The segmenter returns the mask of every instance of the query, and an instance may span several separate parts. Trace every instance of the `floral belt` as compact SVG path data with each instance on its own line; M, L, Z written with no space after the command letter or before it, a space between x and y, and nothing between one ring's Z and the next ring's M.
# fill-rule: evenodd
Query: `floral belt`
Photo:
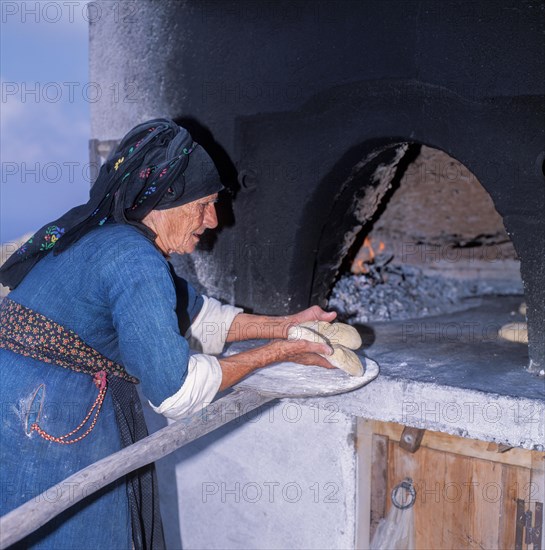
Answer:
M128 374L123 366L107 358L88 345L73 331L64 327L43 315L6 297L0 305L0 347L37 360L93 376L100 393L88 414L76 429L65 435L56 437L46 433L38 426L37 421L32 423L30 430L36 431L47 440L65 444L74 443L82 439L92 430L96 423L107 388L107 374L113 375L135 384L139 382L138 379ZM91 424L85 433L73 439L68 439L81 430L91 419ZM33 400L40 397L43 390L42 385L36 392Z

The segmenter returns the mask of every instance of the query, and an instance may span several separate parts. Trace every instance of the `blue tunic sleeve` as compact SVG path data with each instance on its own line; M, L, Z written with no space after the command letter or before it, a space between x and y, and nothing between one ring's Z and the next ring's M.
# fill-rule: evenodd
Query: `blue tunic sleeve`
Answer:
M168 264L173 281L176 294L176 310L180 332L184 336L189 328L203 307L204 300L186 280L177 275L170 261Z
M103 281L107 288L113 326L117 332L119 351L122 362L128 372L140 380L143 393L155 406L159 406L165 399L178 391L186 378L189 358L189 344L182 334L183 324L191 321L199 311L203 301L189 285L180 278L177 289L169 264L151 243L139 241L137 249L129 247L118 248L113 261L107 262L103 269ZM182 315L177 313L177 290L185 303L180 304L178 311L185 310Z

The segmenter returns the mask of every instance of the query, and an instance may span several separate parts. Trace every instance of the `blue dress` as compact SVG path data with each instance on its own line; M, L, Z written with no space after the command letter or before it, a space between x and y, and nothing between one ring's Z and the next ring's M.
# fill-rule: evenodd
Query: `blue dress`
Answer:
M188 285L174 277L169 264L154 245L134 227L118 224L106 224L88 233L58 257L50 253L33 268L9 298L48 317L79 335L86 343L108 358L124 366L128 373L138 378L143 395L156 406L179 390L186 377L189 357L189 346L183 334L202 306L203 299ZM96 426L87 437L70 446L47 441L34 432L29 436L26 432L26 416L29 402L39 386L44 385L43 408L39 423L41 428L52 435L66 434L75 428L85 416L97 396L97 389L91 376L0 349L2 421L0 447L1 516L24 503L77 471L122 448L110 390L106 395ZM28 537L19 547L67 549L132 549L131 520L124 480L120 480L83 500ZM46 494L46 499L55 499L55 494Z

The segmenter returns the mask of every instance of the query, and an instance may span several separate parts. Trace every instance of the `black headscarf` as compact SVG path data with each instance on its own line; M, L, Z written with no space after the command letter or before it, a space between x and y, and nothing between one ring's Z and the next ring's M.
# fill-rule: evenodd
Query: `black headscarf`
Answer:
M218 192L223 189L219 176L211 159L201 146L194 142L188 131L168 119L155 119L136 126L128 133L114 152L102 167L90 193L90 201L72 209L56 220L45 225L18 249L0 268L0 283L12 289L18 285L35 264L51 251L57 254L63 251L91 230L109 221L133 225L151 240L155 240L156 234L140 221L152 210L161 210L182 205Z

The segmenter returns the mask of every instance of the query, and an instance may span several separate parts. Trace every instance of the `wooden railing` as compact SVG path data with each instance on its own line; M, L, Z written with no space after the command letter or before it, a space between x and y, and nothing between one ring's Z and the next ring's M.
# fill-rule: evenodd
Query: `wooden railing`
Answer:
M0 518L0 550L4 549L25 537L76 503L126 474L161 458L189 443L277 398L330 396L353 390L363 386L375 379L379 373L379 366L369 358L365 358L365 374L360 377L351 377L336 369L331 370L318 367L308 367L291 363L279 363L272 369L259 369L236 386L231 393L219 399L201 411L171 424L140 441L83 469ZM231 347L234 354L251 347L252 343L242 342ZM55 499L48 498L50 494L55 494Z
M239 389L227 395L201 411L187 418L175 422L130 446L98 461L74 474L0 518L0 549L4 550L25 537L76 503L123 476L163 457L225 424L261 406L274 398L250 389ZM55 500L47 496L55 493Z

